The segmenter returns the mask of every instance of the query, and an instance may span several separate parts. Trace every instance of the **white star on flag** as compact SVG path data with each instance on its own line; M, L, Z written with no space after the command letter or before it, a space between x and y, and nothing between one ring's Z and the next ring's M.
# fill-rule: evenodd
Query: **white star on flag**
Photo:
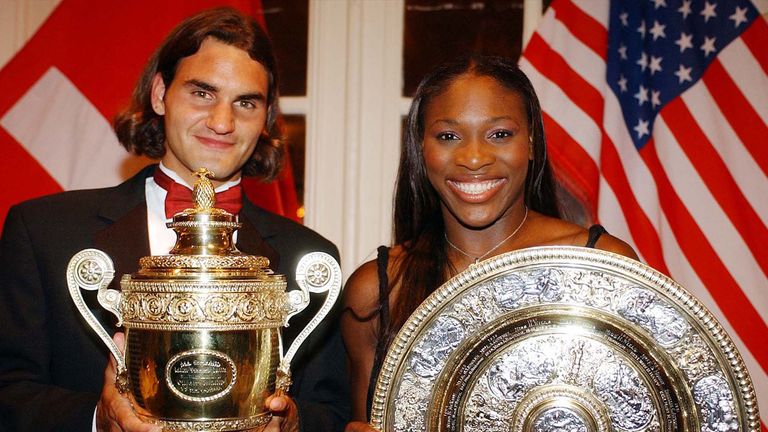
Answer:
M686 49L693 48L692 39L692 35L690 34L685 33L681 33L680 38L674 43L677 44L680 48L680 53L683 53Z
M747 19L746 14L747 10L746 8L742 8L737 6L734 13L728 18L734 21L734 27L738 27L743 23L747 22Z
M704 9L699 13L704 17L704 23L708 22L708 20L717 16L717 15L715 11L716 7L716 3L711 3L707 2L706 1Z

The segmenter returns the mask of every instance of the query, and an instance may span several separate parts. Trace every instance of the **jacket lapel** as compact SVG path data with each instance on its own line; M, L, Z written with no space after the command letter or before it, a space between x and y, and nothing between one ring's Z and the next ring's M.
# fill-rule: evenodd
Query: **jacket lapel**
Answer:
M143 170L133 177L117 187L108 195L102 204L98 216L106 221L107 227L94 233L94 245L110 256L114 262L116 281L112 282L113 288L119 287L119 280L124 274L133 273L138 270L138 261L142 257L150 254L147 223L147 209L145 199L145 188L146 178L153 173L155 165L151 165Z
M267 243L261 233L256 227L257 220L254 220L254 215L245 208L249 205L253 205L244 200L243 210L240 215L240 221L243 225L238 231L237 244L237 248L241 251L247 254L267 257L270 263L269 267L276 273L280 262L280 257L276 250Z
M147 212L146 203L141 203L105 229L96 233L94 239L97 246L112 258L115 268L116 280L123 276L122 275L137 272L139 259L150 254L147 224Z

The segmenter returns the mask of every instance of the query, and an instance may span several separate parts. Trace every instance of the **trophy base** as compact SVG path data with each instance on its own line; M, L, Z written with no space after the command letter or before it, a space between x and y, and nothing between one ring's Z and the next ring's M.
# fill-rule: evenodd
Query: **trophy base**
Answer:
M162 426L164 432L172 432L193 431L197 432L220 431L248 431L257 432L262 430L272 418L270 412L246 418L232 418L220 419L198 420L164 420L139 414L139 416L143 421Z

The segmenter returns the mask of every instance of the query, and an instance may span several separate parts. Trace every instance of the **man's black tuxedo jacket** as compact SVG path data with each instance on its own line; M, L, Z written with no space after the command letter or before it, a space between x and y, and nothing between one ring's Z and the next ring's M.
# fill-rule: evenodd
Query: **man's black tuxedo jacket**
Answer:
M55 430L74 431L91 431L94 410L103 385L103 372L107 364L107 349L78 313L69 295L65 274L70 257L84 248L97 248L107 253L114 262L116 276L111 288L118 289L119 276L137 271L139 257L149 255L145 193L145 181L156 167L150 166L121 185L111 188L66 192L22 203L10 209L0 241L0 429L39 431ZM342 430L348 415L349 403L345 356L336 318L333 312L302 346L292 365L293 381L291 393L298 402L302 431ZM314 232L298 224L265 211L245 200L239 217L244 226L238 231L238 248L245 253L268 256L272 269L287 276L290 289L295 287L295 269L299 259L309 251L325 251L338 259L338 252L334 245ZM311 317L309 309L293 318L283 334L286 348ZM97 304L94 292L81 291L94 314L113 331L114 318ZM313 304L322 300L313 297Z

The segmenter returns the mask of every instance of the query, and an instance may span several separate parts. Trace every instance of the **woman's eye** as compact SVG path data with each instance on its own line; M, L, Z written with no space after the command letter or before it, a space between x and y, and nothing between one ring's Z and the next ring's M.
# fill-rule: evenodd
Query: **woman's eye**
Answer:
M445 141L450 140L456 140L460 138L455 134L451 132L442 132L437 135L437 139Z
M512 136L512 132L505 130L497 130L499 131L495 131L490 134L489 138L494 139L501 139L506 138Z

